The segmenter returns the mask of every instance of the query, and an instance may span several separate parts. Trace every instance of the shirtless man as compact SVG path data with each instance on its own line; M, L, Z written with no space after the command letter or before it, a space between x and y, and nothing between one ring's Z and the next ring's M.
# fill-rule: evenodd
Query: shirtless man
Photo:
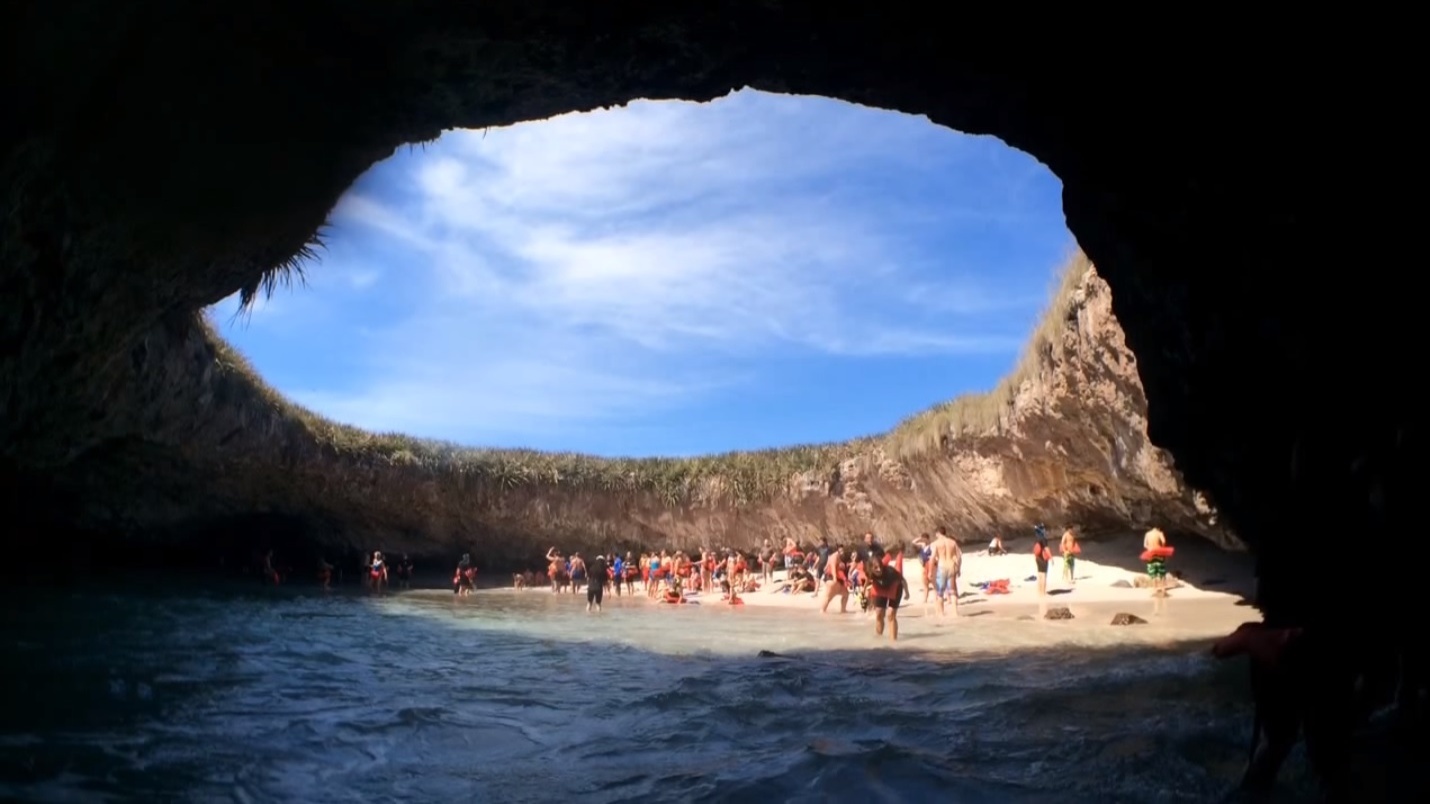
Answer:
M565 569L565 561L556 547L552 545L545 557L548 562L548 578L550 579L552 592L557 593L566 583L569 577Z
M846 614L849 597L849 584L847 560L842 547L835 549L831 552L826 570L830 578L825 584L821 609L821 613L826 613L829 606L836 595L840 598L840 614Z
M938 613L941 618L946 616L945 601L951 599L954 617L958 617L958 602L959 594L957 580L961 573L962 552L957 542L948 536L944 527L940 526L935 533L935 538L931 546L935 564L937 604Z
M760 562L762 573L762 582L767 587L773 580L773 574L775 570L775 562L778 551L774 547L770 539L766 538L763 542L760 552L758 556Z
M887 620L891 640L897 641L898 631L897 611L906 592L906 581L895 568L884 563L884 550L876 544L870 549L869 556L864 563L864 570L868 577L870 586L869 595L876 611L875 634L882 636L885 631L885 625Z
M1157 556L1146 562L1146 571L1152 583L1154 597L1163 597L1167 596L1166 587L1167 570L1165 558ZM1144 550L1148 551L1167 547L1165 534L1158 528L1154 527L1145 533L1144 540Z

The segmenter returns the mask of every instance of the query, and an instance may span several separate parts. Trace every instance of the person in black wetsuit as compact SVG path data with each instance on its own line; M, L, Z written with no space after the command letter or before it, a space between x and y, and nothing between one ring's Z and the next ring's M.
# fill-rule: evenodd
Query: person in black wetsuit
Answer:
M600 611L607 579L607 567L606 558L602 555L596 553L586 565L587 588L587 611Z

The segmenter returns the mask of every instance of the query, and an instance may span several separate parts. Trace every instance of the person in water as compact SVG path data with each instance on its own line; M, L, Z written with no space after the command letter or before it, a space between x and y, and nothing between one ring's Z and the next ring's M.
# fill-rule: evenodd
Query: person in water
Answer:
M608 579L608 569L605 557L597 553L587 566L583 561L582 566L587 576L587 602L586 609L588 613L592 611L600 612L603 600L604 589ZM579 552L572 560L580 560Z
M1046 528L1044 524L1040 523L1035 526L1035 541L1033 551L1034 551L1038 596L1046 596L1046 586L1048 566L1051 554L1047 539Z
M469 553L463 553L458 563L454 577L454 593L461 596L473 594L476 569L471 561Z
M396 567L396 574L399 581L399 585L403 588L410 588L411 579L413 574L414 564L405 552Z
M897 615L901 602L907 593L906 582L901 573L894 567L884 562L884 550L877 544L870 548L869 556L864 562L863 568L869 583L869 597L875 609L875 634L881 636L885 633L887 623L891 640L896 641L898 636L898 626Z
M322 590L330 590L334 567L331 563L327 562L325 558L320 556L318 560L318 567L317 574Z
M1074 529L1069 526L1061 537L1060 550L1063 560L1062 579L1070 585L1076 585L1075 568L1076 558L1080 551L1080 547Z
M552 592L557 594L569 581L569 574L566 569L566 563L560 552L556 547L552 545L545 557L548 563L547 573L551 583Z
M1152 555L1146 563L1146 571L1151 583L1154 597L1163 597L1167 596L1166 581L1167 577L1166 558L1161 555ZM1144 551L1159 550L1168 546L1165 535L1159 528L1154 527L1144 534Z
M958 617L959 593L957 581L961 573L962 552L958 542L948 536L944 527L937 528L932 546L936 577L937 610L941 618L946 616L945 603L951 601L954 616Z
M374 591L380 591L388 584L388 570L381 551L374 551L368 570L369 590Z
M935 584L933 555L930 536L926 533L922 533L914 540L913 545L919 550L918 559L920 564L923 595L923 601L926 613L930 595L934 590Z
M265 583L275 586L279 585L281 581L281 577L274 565L274 551L271 548L264 553L262 561L262 578Z
M586 563L580 553L578 552L572 554L569 565L569 572L573 594L576 586L588 580L588 573Z
M840 598L840 606L839 613L844 614L848 612L849 591L849 581L847 559L844 550L841 546L831 552L828 565L826 570L831 578L824 584L824 593L821 608L821 613L827 613L830 604L836 596Z

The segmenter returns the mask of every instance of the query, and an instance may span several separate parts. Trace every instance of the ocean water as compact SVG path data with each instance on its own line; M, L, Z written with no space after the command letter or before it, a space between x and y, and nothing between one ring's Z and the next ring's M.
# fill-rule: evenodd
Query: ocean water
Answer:
M604 613L586 615L583 597L492 589L459 601L449 592L346 593L148 585L15 593L4 614L3 699L0 704L0 799L32 801L459 801L1116 802L1218 800L1234 785L1245 759L1251 720L1241 666L1211 661L1203 644L1176 641L1196 607L1171 605L1147 626L1111 628L1096 610L1069 623L1027 620L1014 610L938 626L910 605L898 646L877 640L864 616L720 604L672 606L609 598ZM1310 791L1298 755L1284 772L1283 799L1299 800Z

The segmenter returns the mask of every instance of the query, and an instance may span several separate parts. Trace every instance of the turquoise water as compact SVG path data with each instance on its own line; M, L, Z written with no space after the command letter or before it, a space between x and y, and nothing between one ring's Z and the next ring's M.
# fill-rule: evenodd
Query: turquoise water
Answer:
M820 616L812 611L712 605L673 607L609 598L605 613L591 616L574 596L492 590L458 601L450 593L332 594L134 587L16 594L5 613L4 705L0 715L0 797L31 801L751 801L1208 801L1230 789L1244 762L1250 716L1240 666L1213 663L1201 645L1159 643L1105 649L1109 626L979 617L940 629L906 611L905 637L896 649L875 641L868 619Z

